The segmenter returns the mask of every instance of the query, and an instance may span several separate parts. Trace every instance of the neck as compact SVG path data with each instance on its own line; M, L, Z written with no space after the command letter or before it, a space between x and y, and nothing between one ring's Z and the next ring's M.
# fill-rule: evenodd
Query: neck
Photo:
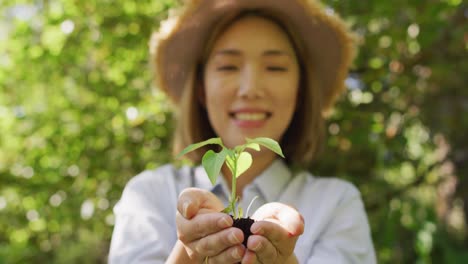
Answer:
M251 167L246 171L239 177L237 178L236 187L236 194L238 197L242 197L243 189L250 183L268 167L270 166L275 159L275 154L268 150L262 150L261 152L251 153L253 157L253 161ZM232 188L232 174L225 164L222 168L223 177L224 177L230 189Z

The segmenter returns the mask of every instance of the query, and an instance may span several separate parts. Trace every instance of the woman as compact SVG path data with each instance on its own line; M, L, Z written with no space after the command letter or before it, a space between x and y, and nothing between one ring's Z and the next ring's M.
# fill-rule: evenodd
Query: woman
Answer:
M252 217L257 221L250 227L253 235L248 238L247 246L242 245L244 236L241 230L232 226L233 220L221 211L228 201L231 178L230 172L223 167L221 176L213 188L202 168L164 166L154 171L145 172L129 181L115 210L116 220L109 258L111 263L252 263L376 263L367 220L359 192L353 185L338 179L316 177L301 169L312 160L322 139L323 115L333 104L337 95L342 91L345 77L353 56L353 39L339 19L326 13L315 1L297 0L202 0L187 2L180 14L166 22L154 36L151 46L158 86L168 94L179 108L174 150L178 152L187 145L216 136L221 138L228 148L244 143L245 138L269 137L279 142L285 152L286 160L277 159L269 150L253 151L253 166L238 179L237 190L243 209L257 195ZM189 157L199 163L205 148Z

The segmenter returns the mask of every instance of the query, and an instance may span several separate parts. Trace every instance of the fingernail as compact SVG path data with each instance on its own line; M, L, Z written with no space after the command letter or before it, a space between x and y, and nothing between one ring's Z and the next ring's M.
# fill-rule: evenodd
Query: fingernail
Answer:
M218 226L221 228L226 228L231 226L232 225L229 221L227 217L222 217L218 222Z
M260 227L256 225L252 225L251 230L252 233L255 234L260 234L261 230L261 227Z
M191 203L187 201L183 203L183 216L186 218L188 218L187 214L188 208L190 204Z
M229 241L234 244L238 244L241 243L235 234L234 230L233 233L232 231L229 235Z
M241 258L240 253L239 255L239 251L237 248L231 252L233 253L231 254L234 259L236 259L236 260Z
M251 249L256 252L260 250L262 246L262 244L260 241L256 246Z

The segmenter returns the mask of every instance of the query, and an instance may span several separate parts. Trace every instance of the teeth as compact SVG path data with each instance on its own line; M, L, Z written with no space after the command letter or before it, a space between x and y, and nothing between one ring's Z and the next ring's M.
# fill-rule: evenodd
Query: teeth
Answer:
M239 120L252 121L254 121L266 119L267 115L266 113L237 113L236 115L235 113L235 118Z

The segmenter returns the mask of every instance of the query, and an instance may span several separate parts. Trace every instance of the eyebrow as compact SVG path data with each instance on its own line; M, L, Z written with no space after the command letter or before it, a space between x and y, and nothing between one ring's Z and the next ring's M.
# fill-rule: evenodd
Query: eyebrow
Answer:
M241 54L242 53L238 50L234 49L224 49L226 50L221 50L216 52L214 56L223 55L240 56Z
M281 50L268 50L263 53L263 56L286 56L291 57L291 54L288 52Z
M263 52L262 56L285 56L292 57L290 53L285 51L279 50L267 50ZM222 55L239 56L243 53L239 50L235 49L226 49L224 50L216 51L215 56Z

